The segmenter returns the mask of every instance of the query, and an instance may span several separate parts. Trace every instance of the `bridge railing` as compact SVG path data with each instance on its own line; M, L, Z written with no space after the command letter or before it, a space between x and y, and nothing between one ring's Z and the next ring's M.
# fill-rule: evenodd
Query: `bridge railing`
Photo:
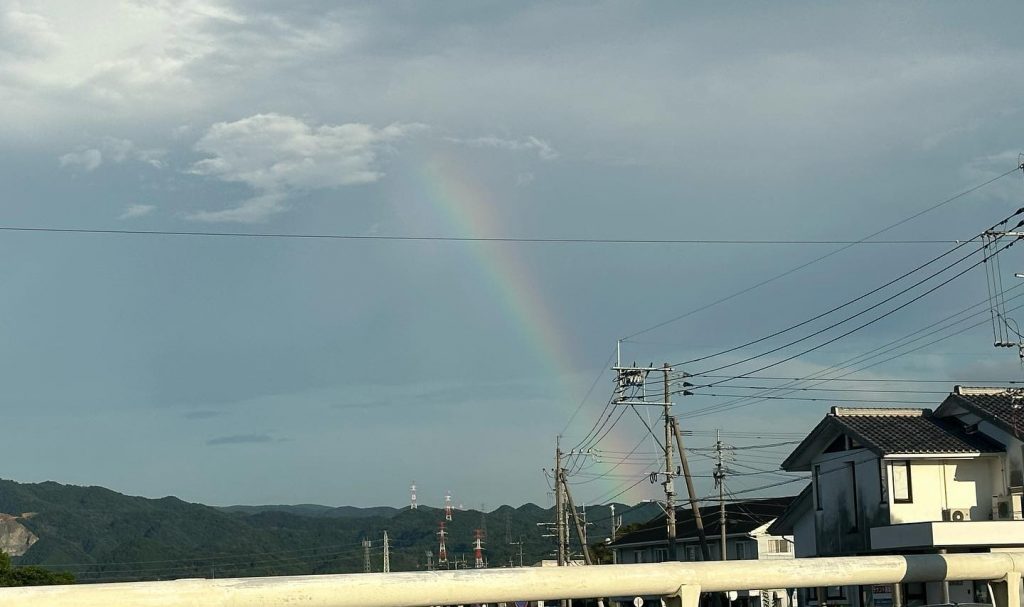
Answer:
M696 607L701 592L759 589L781 589L945 581L991 581L998 607L1019 607L1024 553L1003 552L978 554L883 556L754 561L640 564L574 567L524 568L224 579L203 579L0 589L0 607L420 607L432 605L472 605L544 600L644 596L663 596L669 606Z

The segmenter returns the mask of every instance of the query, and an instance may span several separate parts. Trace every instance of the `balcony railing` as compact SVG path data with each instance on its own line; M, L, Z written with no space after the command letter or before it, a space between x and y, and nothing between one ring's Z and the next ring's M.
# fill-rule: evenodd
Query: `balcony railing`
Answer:
M207 579L0 589L0 607L420 607L432 605L464 605L510 603L520 601L645 596L664 596L667 605L696 607L701 592L759 589L781 589L942 581L991 581L997 607L1020 607L1021 575L1024 570L1024 553L1003 552L978 554L888 556L692 563L673 562L650 564L549 568L526 568L227 579Z

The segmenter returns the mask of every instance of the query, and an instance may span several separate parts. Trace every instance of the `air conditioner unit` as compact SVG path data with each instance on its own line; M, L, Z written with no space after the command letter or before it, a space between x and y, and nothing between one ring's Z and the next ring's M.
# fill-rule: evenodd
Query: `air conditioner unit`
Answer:
M1024 520L1024 511L1022 511L1022 494L1012 494L1003 496L993 496L992 501L992 520Z
M970 521L971 517L970 508L948 508L943 510L943 520L953 522Z

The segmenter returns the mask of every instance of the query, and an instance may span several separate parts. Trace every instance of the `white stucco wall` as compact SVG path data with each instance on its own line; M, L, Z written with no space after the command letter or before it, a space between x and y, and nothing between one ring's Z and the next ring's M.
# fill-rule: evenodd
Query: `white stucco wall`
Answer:
M1002 470L997 456L983 456L974 458L954 459L910 459L912 503L897 503L893 497L892 460L886 460L887 472L889 514L891 524L943 520L943 510L949 508L970 508L972 520L989 520L991 513L991 497L1001 490Z

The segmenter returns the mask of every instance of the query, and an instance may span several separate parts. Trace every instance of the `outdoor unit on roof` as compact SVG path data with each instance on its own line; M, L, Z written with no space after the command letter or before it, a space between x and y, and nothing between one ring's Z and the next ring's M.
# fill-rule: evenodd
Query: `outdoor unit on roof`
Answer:
M959 522L971 520L970 508L948 508L943 510L943 521Z
M993 496L992 501L992 516L993 520L1024 520L1024 512L1022 512L1022 496L1019 494L1013 494L1002 496Z

